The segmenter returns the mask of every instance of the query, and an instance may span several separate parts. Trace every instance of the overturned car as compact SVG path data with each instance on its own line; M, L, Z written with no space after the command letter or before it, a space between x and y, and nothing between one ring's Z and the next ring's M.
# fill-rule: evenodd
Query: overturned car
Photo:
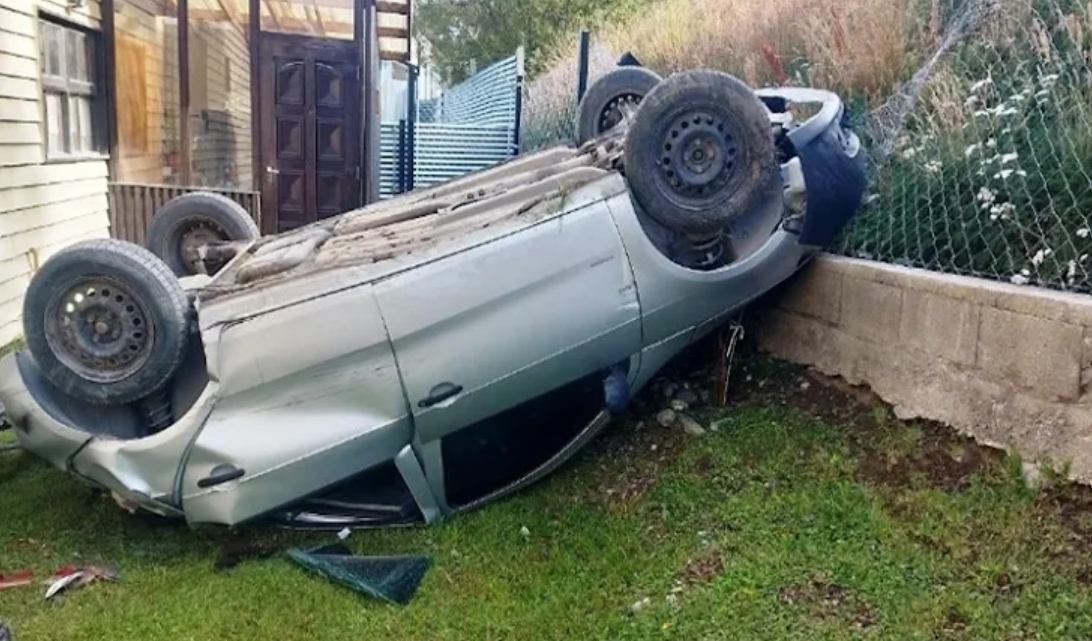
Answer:
M640 67L621 67L594 83L582 103L577 145L546 149L435 187L421 189L276 236L260 237L244 211L205 193L188 196L157 213L147 248L111 239L75 244L46 261L30 283L23 315L28 348L0 360L0 398L22 446L88 483L112 492L124 505L196 523L231 525L260 521L315 528L432 522L512 493L556 469L592 439L675 354L725 323L735 311L783 282L833 239L859 208L866 185L863 151L837 95L814 89L753 90L730 74L697 69L662 78ZM818 106L802 123L794 120L795 104Z

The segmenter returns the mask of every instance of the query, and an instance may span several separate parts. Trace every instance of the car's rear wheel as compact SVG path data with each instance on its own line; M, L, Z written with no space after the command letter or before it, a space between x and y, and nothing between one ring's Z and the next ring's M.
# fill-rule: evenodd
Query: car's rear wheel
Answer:
M635 110L645 96L661 81L661 77L648 69L637 67L621 67L610 72L600 78L590 86L580 103L577 143L581 145L588 141L600 136L619 124L626 113Z
M243 207L234 201L221 195L207 192L192 192L173 198L156 211L147 230L145 246L165 262L176 276L182 277L202 273L200 246L257 239L260 233L253 219Z
M625 171L632 193L648 215L674 231L698 237L717 234L734 219L744 214L765 191L772 174L778 171L773 138L768 112L751 89L735 77L716 71L700 69L676 74L662 81L645 96L627 134L624 159Z
M189 338L189 305L182 287L164 263L139 245L114 239L86 241L65 248L45 262L32 279L25 298L23 324L28 347L43 375L64 392L95 405L123 404L142 399L162 389L180 364Z

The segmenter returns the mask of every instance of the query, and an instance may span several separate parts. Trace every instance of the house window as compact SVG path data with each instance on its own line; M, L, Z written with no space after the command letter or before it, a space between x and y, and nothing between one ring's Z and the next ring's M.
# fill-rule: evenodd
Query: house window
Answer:
M46 148L48 158L64 158L95 155L102 151L101 139L103 114L101 100L103 87L97 82L98 70L96 44L94 34L43 17L40 21L41 68L44 103Z

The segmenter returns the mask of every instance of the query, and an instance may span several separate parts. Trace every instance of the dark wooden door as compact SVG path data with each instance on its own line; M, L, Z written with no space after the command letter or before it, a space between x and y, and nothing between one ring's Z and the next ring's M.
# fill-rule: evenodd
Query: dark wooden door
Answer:
M261 105L257 107L261 130L263 233L278 233L359 207L361 203L360 130L363 112L359 105L358 57L351 41L272 33L261 33Z

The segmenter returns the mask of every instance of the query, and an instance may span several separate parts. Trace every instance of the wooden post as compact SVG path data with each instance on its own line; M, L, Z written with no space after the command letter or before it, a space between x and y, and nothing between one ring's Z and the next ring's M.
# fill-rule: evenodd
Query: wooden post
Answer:
M250 78L250 101L252 160L252 190L261 192L264 175L262 160L261 122L260 113L261 91L260 57L261 53L261 0L249 0L248 27L248 39L250 62L249 74Z
M192 142L190 130L189 112L190 108L189 47L189 13L188 0L178 0L177 8L178 36L179 101L180 113L179 117L180 145L182 169L181 173L183 186L189 186L192 181Z
M108 176L111 181L119 181L119 144L116 77L115 6L114 0L102 0L101 7L104 50L101 61L104 68L106 103L107 136L108 170Z

